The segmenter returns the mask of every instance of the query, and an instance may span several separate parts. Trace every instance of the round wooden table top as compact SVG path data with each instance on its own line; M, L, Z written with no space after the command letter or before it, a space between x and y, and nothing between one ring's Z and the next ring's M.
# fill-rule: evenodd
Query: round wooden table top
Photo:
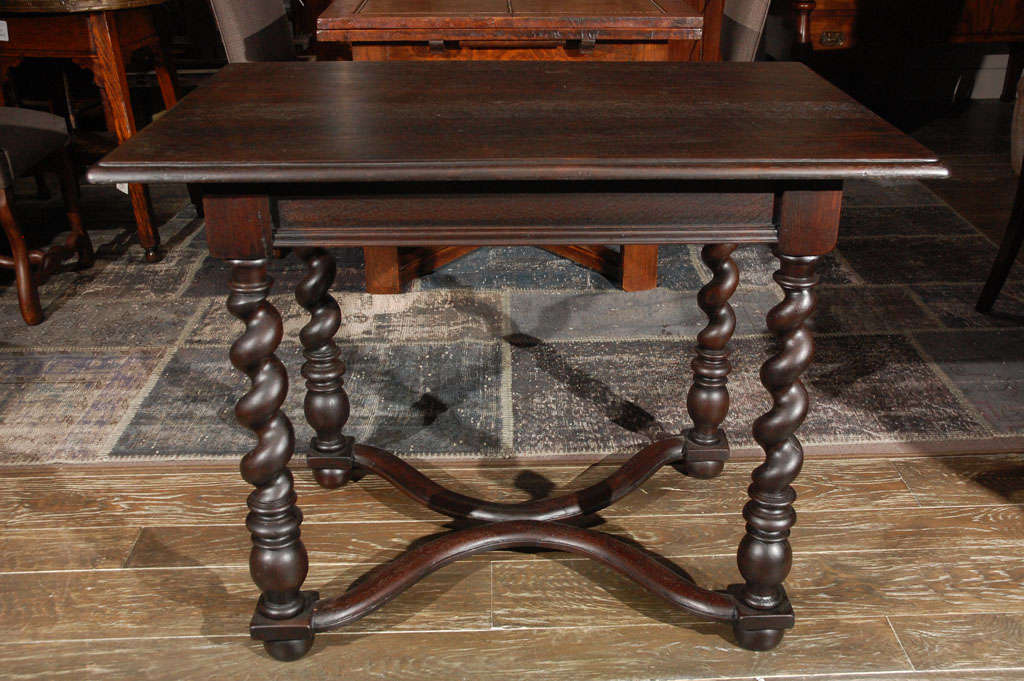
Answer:
M57 13L88 12L127 9L159 4L163 4L164 0L0 0L0 13L11 13L15 12L32 13Z

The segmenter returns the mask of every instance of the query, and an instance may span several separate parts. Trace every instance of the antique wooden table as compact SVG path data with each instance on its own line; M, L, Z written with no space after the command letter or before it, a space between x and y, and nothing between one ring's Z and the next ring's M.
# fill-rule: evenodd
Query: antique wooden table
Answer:
M256 488L248 498L252 577L262 591L249 631L277 659L295 659L309 650L315 633L345 625L376 609L425 575L464 555L526 545L594 557L690 613L731 624L740 645L758 651L776 646L794 618L782 584L790 569L794 490L803 455L795 434L809 403L799 377L811 362L812 340L805 323L815 306L815 264L836 242L843 179L855 177L945 177L933 155L798 64L611 63L351 63L231 64L181 104L89 170L92 182L179 182L203 184L209 252L232 263L227 307L246 327L229 352L233 365L248 375L252 388L237 402L236 415L259 441L242 459L242 476ZM330 291L336 265L324 247L553 243L700 243L713 277L697 298L709 321L697 338L694 378L686 399L693 427L645 447L603 482L563 496L514 504L483 501L448 491L387 451L354 443L343 431L349 409L335 334L343 320ZM573 524L627 495L665 464L696 477L717 476L729 454L722 426L727 410L728 343L736 322L728 301L740 277L730 252L743 243L772 243L781 266L774 277L785 297L766 316L780 346L760 370L772 407L752 425L766 461L754 471L737 560L744 582L719 593L696 586L680 571L629 542ZM283 334L281 317L270 301L267 264L274 246L296 247L309 268L295 295L311 317L299 336L304 349L305 415L316 433L308 462L320 484L335 488L366 472L378 474L438 513L471 521L470 526L420 544L337 597L300 590L308 569L289 463L295 445L292 426L281 410L289 379L275 352Z
M449 0L335 0L317 20L317 39L320 44L347 44L355 61L422 60L657 61L718 61L723 0L465 0L453 3ZM631 291L653 289L657 284L658 253L656 244L623 244L618 250L597 244L548 244L541 247L597 271ZM406 282L474 250L473 245L411 248L371 247L365 249L367 291L373 293L398 293Z
M67 59L92 72L101 95L108 127L121 143L136 133L136 127L125 70L126 61L139 49L148 49L153 57L155 71L165 107L169 109L178 101L175 73L153 24L152 6L160 4L165 0L0 0L0 18L7 23L8 41L0 41L0 86L6 80L9 70L26 58L38 57ZM159 234L152 224L152 211L148 193L144 185L130 184L129 194L135 217L139 241L145 251L146 261L159 261ZM0 90L0 106L4 100Z

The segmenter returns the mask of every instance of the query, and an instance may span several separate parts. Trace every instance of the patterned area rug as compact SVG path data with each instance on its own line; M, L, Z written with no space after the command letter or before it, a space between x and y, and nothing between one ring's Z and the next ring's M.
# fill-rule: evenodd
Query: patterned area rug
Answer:
M353 404L348 432L358 439L413 457L558 458L589 461L623 455L665 432L677 432L687 424L685 404L693 337L705 321L695 304L696 291L709 277L694 246L661 248L660 289L626 294L599 275L542 251L523 247L480 250L415 283L402 296L365 295L360 251L339 249L336 290L345 318L339 338L349 369L346 382ZM179 188L153 189L168 257L157 265L143 264L138 246L127 247L131 218L125 197L106 187L85 187L86 216L101 258L91 270L61 272L41 288L47 321L33 329L22 325L10 276L0 281L0 456L3 464L237 457L251 439L234 421L232 404L247 383L227 362L227 346L240 327L224 310L227 269L206 256L202 226ZM849 182L838 251L823 262L819 309L814 320L818 341L816 361L807 378L813 408L800 433L810 454L842 455L904 451L995 451L1024 446L1024 282L1017 271L991 318L974 313L973 303L996 252L995 246L919 182ZM780 298L771 277L775 262L765 247L742 247L736 254L742 283L733 301L738 316L728 433L739 454L755 452L748 425L769 404L756 370L771 348L763 315ZM290 291L303 274L303 264L293 256L274 262L275 302L285 317L287 338L280 351L294 384L285 409L297 424L300 455L308 449L309 429L302 424L297 331L305 320ZM18 206L26 224L61 224L59 202L32 200L30 184ZM39 233L44 243L57 235Z

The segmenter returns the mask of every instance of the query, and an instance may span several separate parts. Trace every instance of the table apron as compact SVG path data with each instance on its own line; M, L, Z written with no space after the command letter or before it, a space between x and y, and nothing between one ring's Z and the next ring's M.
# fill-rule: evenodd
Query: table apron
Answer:
M342 196L282 196L271 200L275 219L274 246L417 246L486 245L632 244L705 243L714 239L742 243L769 243L777 240L774 213L775 194L763 191L724 192L602 191L565 192L555 191L496 193L468 191L440 191Z

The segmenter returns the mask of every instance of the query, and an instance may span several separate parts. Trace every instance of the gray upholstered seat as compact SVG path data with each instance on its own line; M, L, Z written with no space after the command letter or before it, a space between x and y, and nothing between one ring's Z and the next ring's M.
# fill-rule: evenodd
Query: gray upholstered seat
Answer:
M720 47L722 60L747 62L754 61L761 39L770 3L770 0L725 0Z
M282 0L211 0L211 6L229 62L291 61L295 59L292 31Z
M13 107L0 107L0 187L9 187L17 177L27 172L67 144L69 137L64 119L45 112Z

